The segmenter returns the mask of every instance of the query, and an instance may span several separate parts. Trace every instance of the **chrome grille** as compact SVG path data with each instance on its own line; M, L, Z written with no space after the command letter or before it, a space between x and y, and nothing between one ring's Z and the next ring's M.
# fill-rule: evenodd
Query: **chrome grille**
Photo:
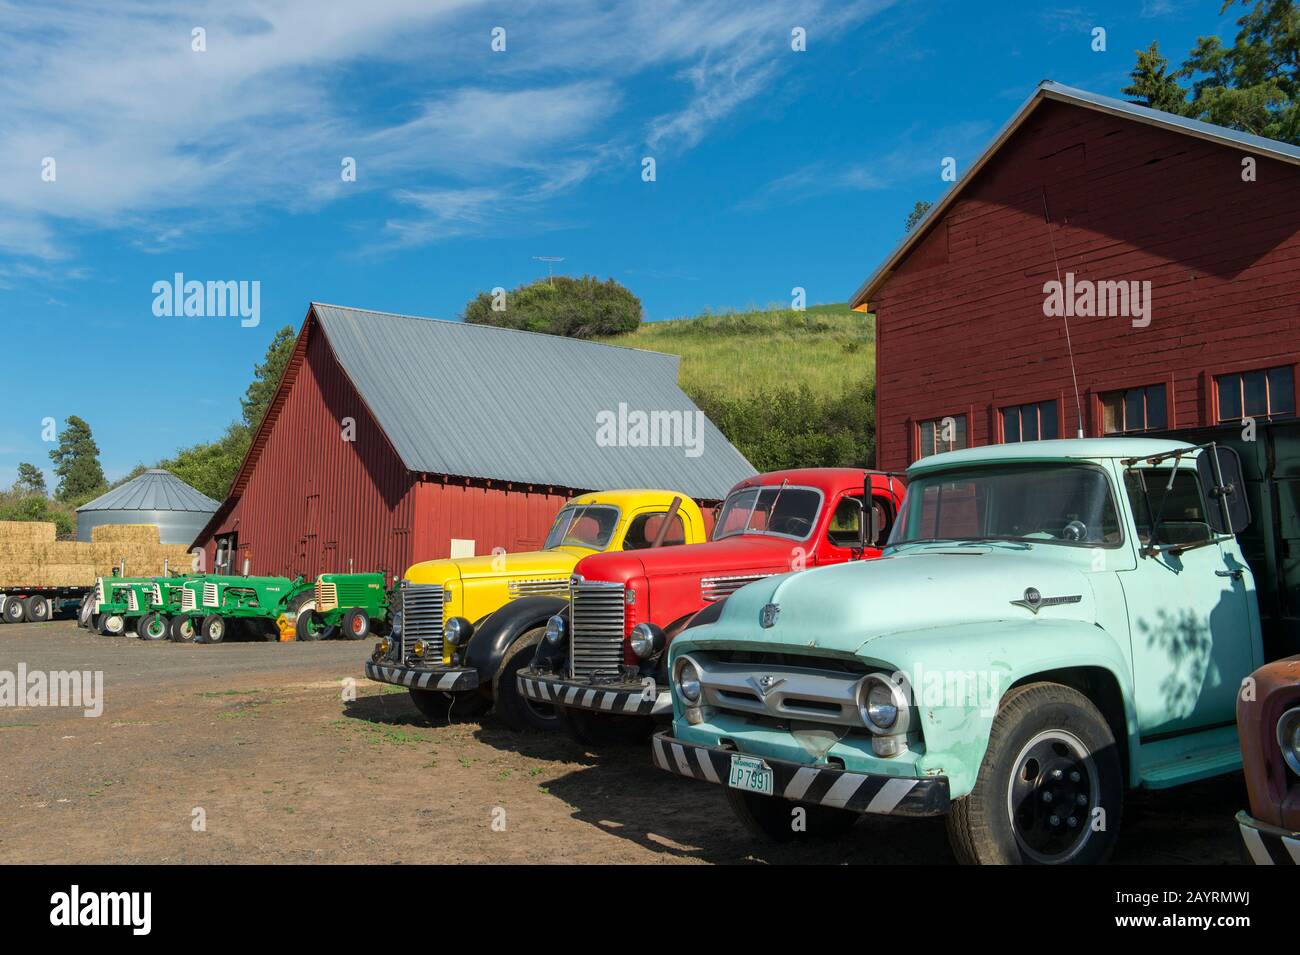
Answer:
M625 591L621 583L575 580L571 583L571 631L570 674L575 679L587 680L597 673L616 674L624 659Z
M742 587L771 575L767 574L754 574L719 577L702 578L701 583L701 596L705 601L714 602L726 598Z
M337 587L335 583L317 580L315 587L315 610L321 613L331 611L338 607Z
M215 583L207 582L203 584L203 605L207 607L219 608L218 588Z
M567 578L550 579L514 580L508 581L508 594L511 599L527 596L567 596L569 592L569 582Z
M191 588L182 588L181 609L184 611L192 611L196 610L196 592Z
M401 588L402 624L402 660L407 662L411 655L411 649L416 640L424 640L426 647L422 661L428 664L441 664L443 651L443 614L444 592L442 585L424 585L406 584Z

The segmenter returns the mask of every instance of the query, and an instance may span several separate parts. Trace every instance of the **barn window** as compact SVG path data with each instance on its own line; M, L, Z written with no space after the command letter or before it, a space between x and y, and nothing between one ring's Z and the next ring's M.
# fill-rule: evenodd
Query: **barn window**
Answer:
M1045 439L1054 439L1058 437L1058 413L1056 400L1039 402L1002 408L1002 439L1004 443Z
M934 454L968 447L967 415L957 415L943 418L924 421L919 424L918 458Z
M1220 422L1239 421L1246 417L1265 419L1294 416L1296 409L1294 379L1294 366L1282 366L1267 369L1216 376L1218 418Z
M1101 395L1102 417L1102 431L1103 435L1140 432L1167 428L1167 407L1166 386L1161 384L1107 392Z

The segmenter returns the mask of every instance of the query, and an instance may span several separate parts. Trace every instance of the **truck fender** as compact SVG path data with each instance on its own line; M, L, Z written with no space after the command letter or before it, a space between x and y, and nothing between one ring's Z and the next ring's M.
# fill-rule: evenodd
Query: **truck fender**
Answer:
M925 743L924 770L948 775L953 797L965 796L974 785L1000 701L1013 686L1039 680L1060 682L1059 673L1087 671L1108 675L1118 687L1123 713L1113 721L1117 744L1134 757L1138 751L1137 721L1131 695L1131 671L1120 640L1103 628L1082 621L1041 619L1029 621L1003 620L896 633L870 639L857 650L857 656L908 678ZM977 699L968 700L964 706L935 696L938 676L947 681L953 674L974 674ZM1130 758L1130 781L1137 759Z
M481 686L488 685L494 680L508 649L520 635L533 628L544 625L551 616L566 609L569 603L566 598L552 596L528 596L509 602L485 618L472 634L466 652L465 665L477 669Z

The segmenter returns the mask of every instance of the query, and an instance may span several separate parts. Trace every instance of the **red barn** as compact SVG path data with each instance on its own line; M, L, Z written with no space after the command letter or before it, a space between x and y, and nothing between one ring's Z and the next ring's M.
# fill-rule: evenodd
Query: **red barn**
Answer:
M194 541L215 568L218 552L235 555L236 570L247 557L253 573L314 576L322 571L383 570L397 575L419 560L539 548L562 502L583 491L632 487L674 489L705 503L717 500L754 470L677 386L677 356L500 328L434 320L312 303L288 365L226 500ZM598 422L629 417L639 411L680 427L652 434L682 441L612 440Z
M1300 152L1297 147L1045 82L973 165L856 294L851 304L877 315L877 462L894 470L937 450L1041 437L1119 434L1295 415L1300 340Z

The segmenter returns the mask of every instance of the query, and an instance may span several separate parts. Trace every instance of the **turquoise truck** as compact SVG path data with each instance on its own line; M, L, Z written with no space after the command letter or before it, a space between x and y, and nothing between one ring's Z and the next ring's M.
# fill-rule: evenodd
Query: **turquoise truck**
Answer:
M881 558L762 579L701 612L670 647L673 727L652 739L658 768L722 786L735 814L751 830L781 841L845 832L863 813L946 817L951 847L962 862L1088 863L1106 860L1118 837L1127 789L1162 789L1241 769L1234 718L1238 689L1266 656L1254 575L1270 573L1268 559L1251 567L1236 534L1252 522L1240 457L1222 444L1116 437L983 446L926 457L909 467L906 499Z

